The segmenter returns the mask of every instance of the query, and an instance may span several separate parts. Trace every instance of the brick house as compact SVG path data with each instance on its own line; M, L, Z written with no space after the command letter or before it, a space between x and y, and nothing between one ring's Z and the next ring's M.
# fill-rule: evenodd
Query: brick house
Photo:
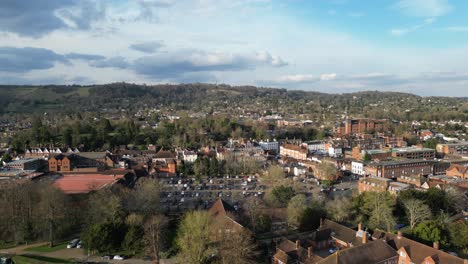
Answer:
M460 258L439 250L439 243L434 241L433 247L428 246L410 239L404 237L400 231L396 234L388 233L381 230L377 230L372 234L372 239L385 241L390 246L398 252L398 264L407 264L411 263L418 264L442 264L446 263L455 264L464 264L467 262Z
M359 193L361 193L367 191L378 192L382 192L387 191L387 190L389 186L392 181L391 179L376 177L366 177L364 178L360 178L358 182L358 187Z

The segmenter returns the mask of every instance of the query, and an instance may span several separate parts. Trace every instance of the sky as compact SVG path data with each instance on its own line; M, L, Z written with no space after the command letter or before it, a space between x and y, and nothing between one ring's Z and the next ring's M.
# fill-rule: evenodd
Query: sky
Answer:
M237 85L251 85L333 93L342 93L371 90L408 92L425 96L468 96L468 1L464 0L28 0L0 0L0 84L99 84L117 82L127 82L144 84L204 82Z

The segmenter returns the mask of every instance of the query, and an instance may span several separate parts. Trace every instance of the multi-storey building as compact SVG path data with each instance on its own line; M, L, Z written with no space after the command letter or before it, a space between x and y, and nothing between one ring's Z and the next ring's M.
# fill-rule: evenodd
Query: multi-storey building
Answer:
M271 141L267 140L268 141L261 141L259 142L259 146L265 151L271 151L278 152L279 148L279 142L278 142L275 140Z
M468 156L468 142L458 142L458 143L438 144L436 147L437 154L441 156Z
M344 121L340 123L336 126L334 131L339 134L343 135L347 135L361 133L365 133L373 131L379 132L384 131L388 124L388 120L384 119L367 119L361 118L363 119L349 119Z
M409 147L405 147L407 148L396 148L392 149L391 154L393 157L409 159L418 159L433 160L435 157L435 150L433 149L427 148Z
M6 163L4 167L9 169L22 170L36 170L40 168L41 164L41 159L37 158L26 158L24 159L14 160L10 162Z
M362 162L352 161L351 164L351 171L353 174L362 175L360 176L365 175L364 167L364 163Z
M418 160L406 160L402 161L390 161L374 162L368 163L365 169L366 173L372 176L387 178L397 178L401 176L418 175L428 175L433 174L433 169L434 161Z
M300 160L306 160L308 151L300 146L296 145L289 144L285 144L280 146L280 155L286 157L288 157Z

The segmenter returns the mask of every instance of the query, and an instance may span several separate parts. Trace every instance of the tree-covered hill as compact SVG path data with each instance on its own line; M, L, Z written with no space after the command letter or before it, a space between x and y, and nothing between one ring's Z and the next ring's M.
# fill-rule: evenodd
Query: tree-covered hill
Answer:
M238 110L264 113L270 111L291 114L310 114L327 112L332 114L367 115L373 117L404 117L411 114L414 119L458 119L467 120L468 110L468 100L464 98L438 97L422 97L407 93L371 91L345 94L330 94L316 92L254 87L250 86L237 86L206 84L199 83L170 85L166 84L149 86L125 83L111 83L113 84L83 86L73 85L69 86L61 85L33 86L0 86L0 113L4 114L19 113L66 112L100 112L112 109L124 109L130 112L134 112L140 109L151 107L175 110L186 110L195 112L226 111Z

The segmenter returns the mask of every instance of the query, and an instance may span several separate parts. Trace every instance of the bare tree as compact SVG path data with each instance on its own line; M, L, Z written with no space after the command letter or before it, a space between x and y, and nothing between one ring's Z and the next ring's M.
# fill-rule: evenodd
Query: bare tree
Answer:
M164 231L168 224L168 218L163 215L153 215L145 222L144 227L144 240L148 250L153 257L156 264L158 264L160 260L160 252L161 254L164 238Z
M329 162L324 161L317 166L318 177L319 175L321 179L326 180L334 180L337 178L338 174L338 170L334 164Z
M255 243L254 243L250 232L245 229L237 230L221 229L221 238L217 244L217 255L219 259L222 264L247 264L256 263L255 258L257 253Z
M299 222L302 215L307 207L307 199L304 194L300 194L291 198L291 199L288 204L287 211L287 216L288 224L293 227L299 227Z
M330 200L327 204L328 212L333 220L339 222L344 222L350 218L351 207L352 207L350 200L346 198L340 198L342 199Z
M63 228L62 223L63 225L67 214L67 204L68 200L66 196L63 192L56 188L50 185L45 185L40 193L40 199L39 208L41 209L40 213L42 217L43 221L47 226L49 245L51 247L53 247L57 234L57 229Z
M412 229L419 223L430 218L431 216L431 211L429 207L423 201L416 199L410 199L404 202L404 206L406 210L406 213L411 230Z
M258 217L259 200L251 196L246 199L243 205L243 208L245 212L248 219L248 221L254 232L256 231L256 225Z

